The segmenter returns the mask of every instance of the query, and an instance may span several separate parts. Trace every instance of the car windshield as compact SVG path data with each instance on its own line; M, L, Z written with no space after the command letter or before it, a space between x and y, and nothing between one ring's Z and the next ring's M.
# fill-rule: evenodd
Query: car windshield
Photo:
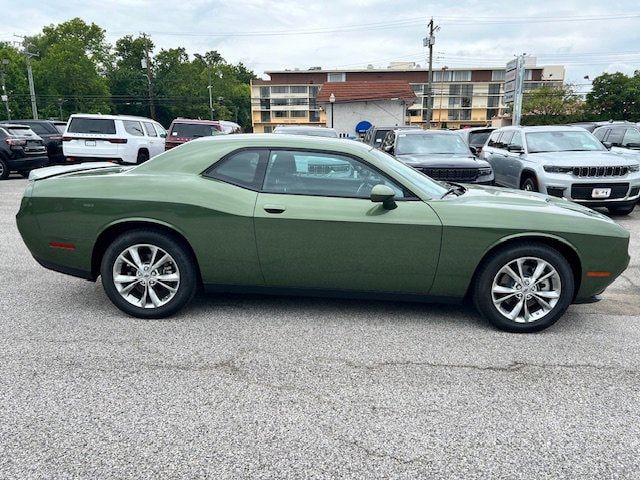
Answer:
M529 153L560 152L565 151L601 151L606 149L592 134L586 131L576 131L568 130L565 131L526 132L525 136Z
M433 198L440 198L447 192L447 188L432 179L426 175L411 167L397 160L388 154L377 149L371 149L370 153L382 161L396 173L410 184L415 185L427 193Z
M407 134L399 133L395 153L397 155L422 154L452 154L469 155L469 150L463 139L459 135L447 133L435 133Z
M221 133L216 125L204 124L176 123L172 126L171 136L176 137L194 138L199 137L203 137L217 135Z

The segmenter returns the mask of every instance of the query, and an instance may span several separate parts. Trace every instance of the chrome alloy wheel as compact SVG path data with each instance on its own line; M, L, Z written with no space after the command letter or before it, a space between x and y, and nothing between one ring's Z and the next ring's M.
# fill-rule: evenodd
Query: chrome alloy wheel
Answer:
M494 306L505 318L518 323L526 323L536 321L544 317L551 312L560 299L562 288L560 277L555 268L547 261L534 257L522 257L510 261L500 269L494 278L491 293Z
M150 309L160 307L168 303L177 293L180 283L180 273L176 261L164 250L154 245L146 244L138 244L129 247L119 254L113 266L113 279L115 287L122 297L133 305L141 308Z

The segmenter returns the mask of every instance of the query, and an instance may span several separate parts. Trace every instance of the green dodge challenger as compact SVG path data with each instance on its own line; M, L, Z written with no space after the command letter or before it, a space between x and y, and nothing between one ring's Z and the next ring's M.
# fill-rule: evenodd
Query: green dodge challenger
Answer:
M187 304L201 285L207 290L450 301L469 299L494 326L511 332L532 332L551 326L572 303L587 301L604 290L627 268L629 233L607 217L568 201L533 193L487 187L439 183L382 152L361 143L337 139L280 135L234 135L195 140L135 167L98 164L46 168L33 172L16 218L20 232L33 256L43 267L94 281L101 276L105 291L114 304L129 315L145 318L169 317Z

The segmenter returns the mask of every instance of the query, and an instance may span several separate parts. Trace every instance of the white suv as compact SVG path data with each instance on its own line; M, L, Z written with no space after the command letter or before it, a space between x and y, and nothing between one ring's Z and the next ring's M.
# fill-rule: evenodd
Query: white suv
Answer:
M86 161L110 161L120 163L141 163L165 151L166 130L158 123L148 118L116 115L72 114L63 135L63 151L67 161L76 163Z

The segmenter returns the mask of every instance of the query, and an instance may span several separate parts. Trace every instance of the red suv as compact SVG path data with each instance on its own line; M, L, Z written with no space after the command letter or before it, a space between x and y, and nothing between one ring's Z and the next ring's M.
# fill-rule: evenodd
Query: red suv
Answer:
M165 147L166 151L196 138L222 134L224 130L218 121L177 118L171 124L166 138Z

